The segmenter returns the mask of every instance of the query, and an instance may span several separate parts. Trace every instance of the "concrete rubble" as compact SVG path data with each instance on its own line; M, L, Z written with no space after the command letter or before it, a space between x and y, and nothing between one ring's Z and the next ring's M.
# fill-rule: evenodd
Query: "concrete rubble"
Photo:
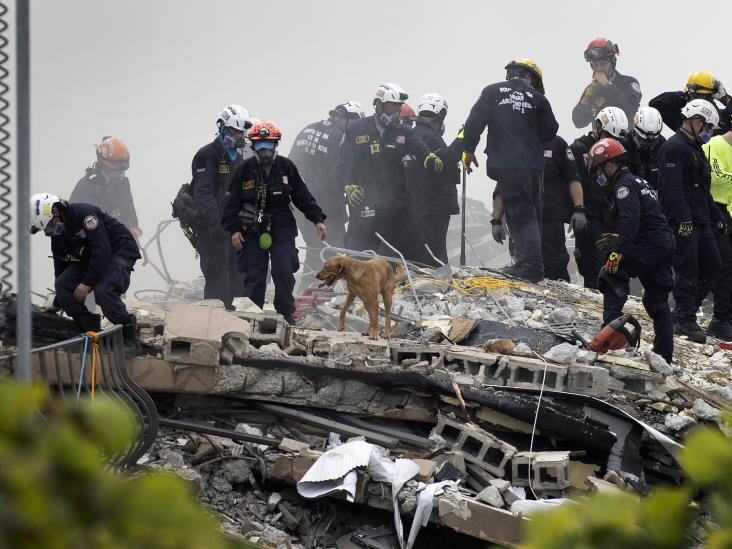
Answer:
M185 304L169 303L162 309L145 302L127 303L138 315L146 355L127 360L131 377L154 397L161 417L184 421L188 429L164 427L140 466L171 470L189 482L201 501L218 514L224 531L273 547L356 547L355 539L379 540L383 547L407 547L407 533L393 517L423 517L429 533L419 534L418 546L445 545L472 547L488 542L510 547L521 542L526 511L551 500L576 499L597 491L628 490L644 493L649 487L682 478L673 456L683 438L696 424L720 424L721 409L732 401L730 352L711 339L703 346L677 337L674 363L669 365L651 351L653 330L638 298L631 297L625 311L636 316L643 327L641 347L598 355L581 348L573 331L589 340L600 327L603 297L597 292L554 280L531 284L479 268L410 269L419 301L403 286L394 295L392 339L369 340L364 334L369 319L357 302L348 314L346 332L334 331L343 297L338 293L299 312L298 324L290 327L279 314L240 298L231 312L211 303ZM347 505L342 490L312 501L299 495L296 486L324 453L354 439L373 445L390 466L410 462L413 472L392 500L392 484L377 480L368 467L355 467L349 480L355 505ZM232 438L204 433L206 428L226 429Z

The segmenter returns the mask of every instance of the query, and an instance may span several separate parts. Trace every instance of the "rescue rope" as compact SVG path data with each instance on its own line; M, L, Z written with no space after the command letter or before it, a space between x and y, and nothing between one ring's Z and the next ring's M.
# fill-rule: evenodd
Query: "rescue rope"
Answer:
M98 382L97 377L97 370L100 365L100 357L99 340L100 336L97 332L89 331L82 335L84 338L84 348L81 361L80 378L77 394L77 402L79 401L81 390L81 384L85 377L85 365L89 342L91 341L92 345L91 354L91 400L94 401L95 395L95 387Z
M522 288L526 287L526 283L510 281L505 279L490 277L475 277L467 278L457 283L453 281L444 281L439 279L427 277L420 277L412 280L412 282L402 285L395 289L396 292L400 292L412 286L421 281L426 281L439 284L453 289L459 292L463 296L476 298L483 297L495 290L504 290L508 291L512 288Z

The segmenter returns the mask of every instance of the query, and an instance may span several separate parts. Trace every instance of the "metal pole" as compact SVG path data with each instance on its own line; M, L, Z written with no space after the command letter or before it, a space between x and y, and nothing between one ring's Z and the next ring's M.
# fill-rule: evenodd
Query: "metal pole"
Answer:
M16 94L17 116L17 178L18 182L16 195L17 239L17 286L18 290L17 305L17 347L18 357L16 375L18 379L27 381L31 380L31 345L32 337L30 280L31 276L30 253L30 213L29 209L30 195L30 51L29 0L16 0Z
M460 266L466 266L466 214L465 210L466 206L466 168L464 164L462 164L462 183L461 226L461 237L460 260Z

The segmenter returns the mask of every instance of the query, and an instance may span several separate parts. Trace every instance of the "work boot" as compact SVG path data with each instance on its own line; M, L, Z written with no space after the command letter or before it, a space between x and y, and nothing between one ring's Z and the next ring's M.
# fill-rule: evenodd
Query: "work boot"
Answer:
M499 270L504 274L510 276L527 280L533 283L537 283L543 280L544 278L543 274L534 273L530 273L525 271L516 265L512 265Z
M706 343L706 336L696 321L697 320L692 320L688 321L675 321L674 334L687 336L692 341L698 343Z
M289 314L283 314L284 319L290 326L294 326L296 323L296 321L292 313L287 313Z
M137 356L141 350L141 346L137 330L137 323L135 315L129 315L129 319L127 323L123 325L122 333L123 337L124 350L126 358L131 358Z
M732 321L724 320L713 317L712 321L707 329L707 335L723 341L732 341Z
M100 327L101 320L100 315L90 313L88 314L81 315L74 318L74 322L82 334L90 331L95 332L101 332L101 325Z

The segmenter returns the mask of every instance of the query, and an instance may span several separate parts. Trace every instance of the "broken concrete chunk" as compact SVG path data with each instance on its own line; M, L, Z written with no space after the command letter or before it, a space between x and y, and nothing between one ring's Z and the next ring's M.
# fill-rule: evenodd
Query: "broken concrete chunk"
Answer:
M671 413L675 414L678 413L678 408L670 404L663 402L654 402L656 403L649 404L648 407L663 413Z
M498 508L502 508L504 504L504 501L499 491L496 487L491 485L483 489L476 497L479 500L484 502L493 507Z
M494 479L490 481L491 485L497 488L500 493L506 492L511 486L510 481L503 479Z
M524 356L533 356L533 352L527 344L523 342L520 342L514 347L513 354Z
M262 345L253 352L270 356L275 356L284 357L288 356L286 352L275 342Z
M681 414L667 414L664 418L664 425L670 430L675 432L679 432L696 423L695 419L689 415Z
M590 493L604 493L609 494L616 493L622 491L622 490L612 483L604 480L593 477L588 477L586 481L590 489Z
M569 486L569 451L550 451L548 452L520 452L515 454L512 459L512 486L529 486L529 481L534 490L563 490Z
M467 478L467 474L465 471L461 470L455 465L449 461L445 461L437 468L435 476L435 482L441 482L447 480L458 480L463 481Z
M550 317L552 324L571 324L575 321L576 313L574 309L570 307L561 307L556 309L551 312Z
M425 459L413 459L414 462L417 463L420 469L415 478L419 481L426 482L434 475L437 465L436 461Z
M721 414L720 410L710 405L702 399L697 399L690 410L691 415L697 420L712 421L719 421Z
M506 307L509 314L512 317L525 310L525 300L522 298L511 296L509 296L506 301Z
M306 443L287 438L283 438L281 442L278 447L281 450L286 452L299 453L305 452L309 449L309 445Z
M517 501L524 500L526 499L526 491L524 487L510 486L508 490L502 494L502 496L506 504L506 505L510 506Z
M279 503L282 499L282 496L277 492L273 492L270 496L267 503L267 508L268 512L273 512L276 508Z
M644 357L650 366L652 370L665 376L673 374L673 370L663 357L653 352L649 347L644 350Z
M263 313L262 309L252 302L250 298L246 297L237 297L233 299L232 304L235 309L235 312L254 313Z
M567 342L565 342L551 348L548 352L543 355L545 359L560 364L568 365L573 363L579 350L577 346Z

